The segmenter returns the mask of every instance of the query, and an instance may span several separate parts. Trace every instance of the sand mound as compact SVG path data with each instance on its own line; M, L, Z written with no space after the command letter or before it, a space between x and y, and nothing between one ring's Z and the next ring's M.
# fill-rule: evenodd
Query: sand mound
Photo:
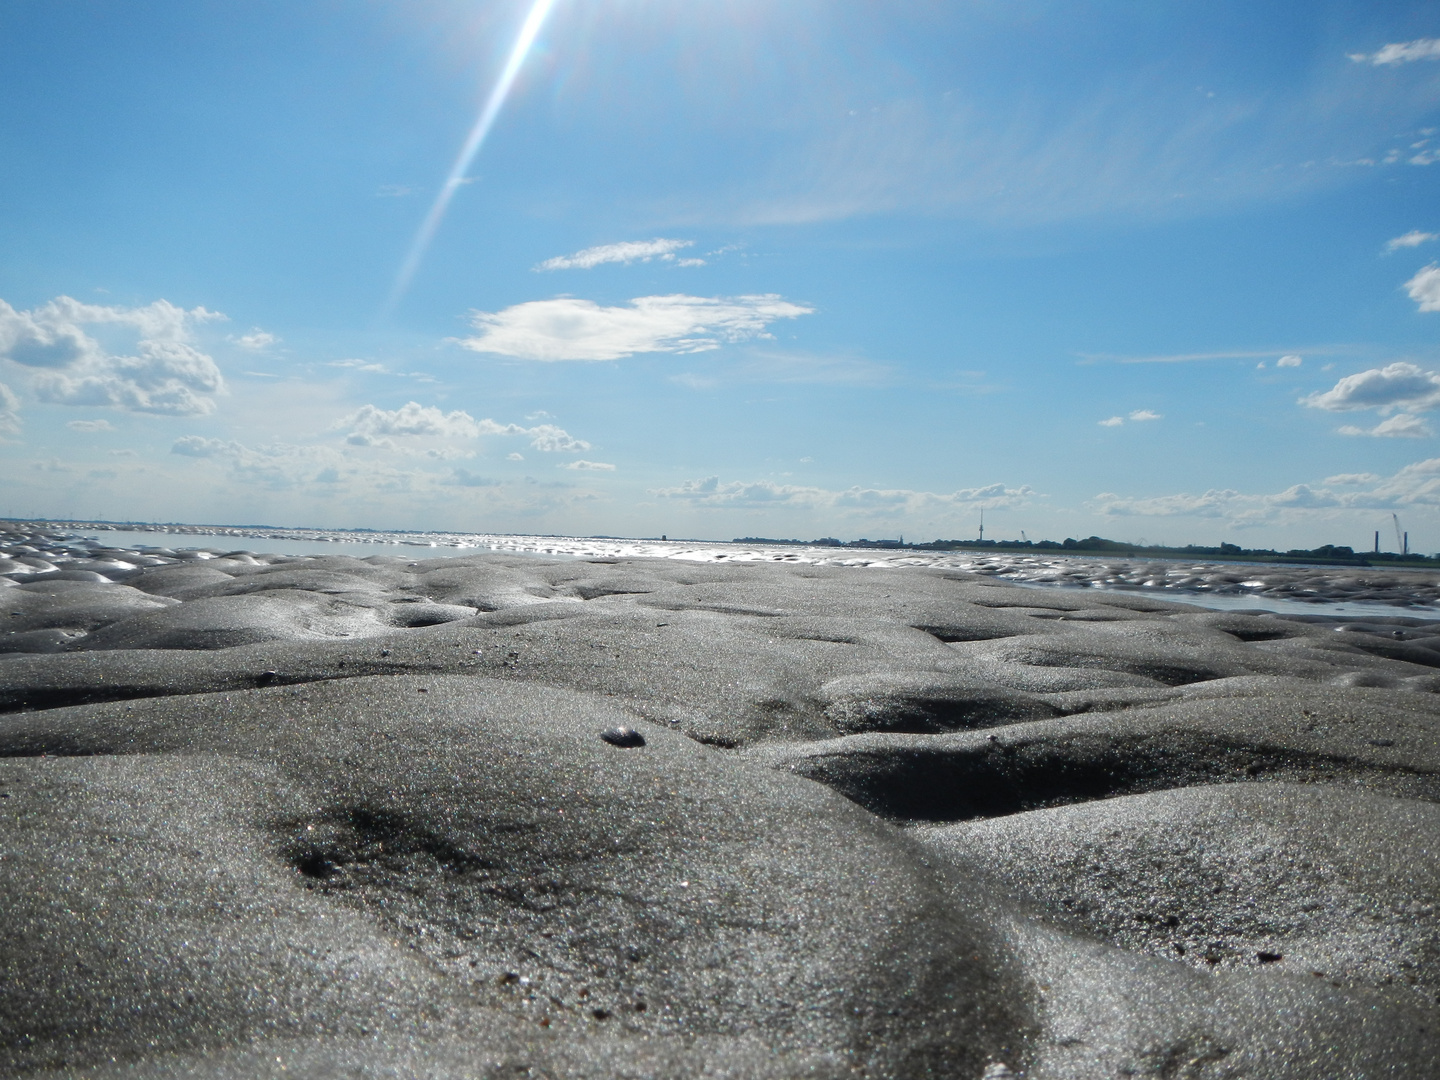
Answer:
M1440 824L1440 637L1415 618L1359 622L1212 612L1128 594L1027 590L956 570L476 556L427 560L126 551L12 534L0 570L7 628L0 657L0 926L0 1071L7 1075L242 1077L254 1076L1231 1077L1429 1076L1440 1072L1440 859L1431 840Z

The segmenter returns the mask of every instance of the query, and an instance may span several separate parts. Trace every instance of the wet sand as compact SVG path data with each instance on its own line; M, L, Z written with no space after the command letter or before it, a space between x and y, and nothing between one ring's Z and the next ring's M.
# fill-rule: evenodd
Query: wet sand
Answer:
M1440 637L1421 588L1318 572L1333 594L1404 592L1391 617L1212 612L1142 589L1017 588L991 565L843 565L814 559L604 555L549 560L496 552L432 559L113 549L13 530L3 536L0 695L1 924L0 1074L46 1076L1067 1077L1417 1077L1440 1074L1440 852Z

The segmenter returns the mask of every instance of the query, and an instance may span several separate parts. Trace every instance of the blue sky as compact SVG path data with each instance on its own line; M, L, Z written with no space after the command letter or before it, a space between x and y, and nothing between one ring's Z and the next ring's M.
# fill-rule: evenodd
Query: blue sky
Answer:
M354 3L0 1L0 515L691 537L974 537L982 507L991 538L1087 536L1253 546L1363 545L1397 513L1419 549L1440 548L1440 3L849 2L678 0ZM489 100L500 106L472 160L456 161Z

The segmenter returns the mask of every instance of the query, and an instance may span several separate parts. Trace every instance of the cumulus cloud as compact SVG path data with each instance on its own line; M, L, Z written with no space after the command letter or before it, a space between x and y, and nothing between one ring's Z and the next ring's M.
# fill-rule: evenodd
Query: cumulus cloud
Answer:
M1415 61L1440 59L1440 39L1423 38L1407 42L1386 44L1374 53L1353 53L1348 55L1351 60L1358 63L1368 63L1375 66L1394 66Z
M849 511L858 516L898 517L910 514L950 509L1008 508L1027 504L1036 494L1030 487L1010 488L1001 483L944 494L904 489L878 489L855 486L841 491L828 490L817 487L778 484L771 481L721 482L716 475L706 478L686 481L675 487L651 490L651 494L664 498L684 501L698 507L723 508L762 508L780 505Z
M1432 263L1421 270L1404 285L1408 294L1417 304L1421 312L1433 312L1440 311L1440 265Z
M1393 238L1386 243L1385 247L1386 253L1391 253L1397 250L1416 247L1424 243L1430 242L1440 238L1440 234L1416 230L1412 230L1402 235Z
M542 424L528 429L520 428L516 425L507 425L507 433L520 433L531 437L531 447L546 452L578 452L591 449L591 444L584 440L575 438L557 426L549 424Z
M675 252L694 245L693 241L673 239L658 238L647 241L629 241L591 247L567 256L559 256L546 260L534 268L538 271L551 271L569 269L589 269L599 265L610 263L628 264L635 261L647 262L655 258L685 266L704 265L704 259L689 258L677 260Z
M100 418L95 420L75 420L67 422L66 426L73 430L81 432L89 432L112 431L116 429L106 420Z
M1274 494L1250 494L1228 489L1213 489L1197 495L1188 493L1140 498L1102 493L1089 502L1092 509L1111 517L1190 517L1220 519L1237 526L1267 525L1336 515L1349 511L1380 511L1393 512L1415 507L1440 508L1440 457L1409 464L1387 478L1368 473L1344 474L1328 478L1321 486L1298 484ZM1355 490L1337 491L1341 487Z
M525 460L524 456L517 452L511 452L506 455L506 460L518 462Z
M351 429L346 441L354 445L382 445L385 438L389 436L456 438L474 438L482 432L479 423L465 411L457 410L445 413L435 406L422 406L412 400L396 410L384 410L368 403L336 425Z
M1099 426L1112 427L1123 426L1125 417L1116 415L1098 422Z
M563 464L559 467L572 470L595 471L615 471L616 467L614 464L590 461L581 459Z
M192 328L202 322L225 317L200 307L187 311L162 300L139 308L90 305L62 296L30 311L18 311L0 299L0 358L23 368L38 399L51 403L91 407L110 406L136 412L183 416L203 415L214 410L213 395L224 390L223 376L211 358L192 345ZM116 353L105 339L126 338L133 351Z
M1440 375L1407 362L1397 362L1382 368L1369 370L1343 377L1331 390L1311 393L1299 399L1299 405L1331 411L1351 411L1378 409L1382 414L1402 410L1410 413L1431 409L1440 403Z
M1298 367L1302 366L1303 360L1299 355L1289 354L1280 357L1276 362L1276 367Z
M434 406L423 406L413 400L396 410L385 410L369 404L337 422L333 427L348 430L346 441L352 445L394 448L394 437L411 438L471 439L483 436L524 436L530 438L532 448L546 452L580 452L592 448L587 441L573 437L563 429L553 424L543 424L527 427L512 423L502 424L488 418L477 420L465 411L456 410L446 413Z
M244 448L236 442L191 435L179 438L172 444L171 453L185 456L201 458L240 453Z
M480 333L458 343L474 351L540 361L605 361L647 352L696 353L718 348L723 343L772 336L765 332L771 321L813 313L813 309L786 301L774 293L713 299L678 294L635 298L628 307L603 307L592 301L568 297L522 303L495 313L476 312L471 320Z
M0 383L0 436L19 434L21 427L19 412L20 403L18 398L7 385Z
M1432 437L1434 433L1427 422L1421 418L1409 413L1399 413L1381 422L1373 428L1368 429L1346 424L1338 429L1338 433L1349 436L1398 437L1421 438Z
M250 333L231 339L237 345L246 350L255 351L263 350L279 342L279 338L275 335L254 327Z

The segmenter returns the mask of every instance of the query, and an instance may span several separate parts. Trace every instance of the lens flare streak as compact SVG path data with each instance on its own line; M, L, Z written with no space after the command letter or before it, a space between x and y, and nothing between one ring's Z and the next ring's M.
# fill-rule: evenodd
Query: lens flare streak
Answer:
M503 68L482 110L470 131L442 187L421 225L398 273L386 307L387 311L391 310L408 288L458 188L464 184L466 174L503 107L515 80L542 26L556 0L535 0L524 22Z

